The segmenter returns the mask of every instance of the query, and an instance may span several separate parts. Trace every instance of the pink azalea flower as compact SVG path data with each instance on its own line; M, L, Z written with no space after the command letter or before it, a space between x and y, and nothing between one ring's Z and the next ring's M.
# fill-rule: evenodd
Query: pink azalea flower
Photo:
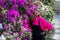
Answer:
M12 10L10 10L6 13L8 13L8 19L11 23L12 22L17 19L16 18L16 17L20 17L20 15L18 11L19 10L10 9Z
M18 0L18 3L21 5L19 6L24 6L24 0Z
M17 4L13 4L11 8L14 9L18 7L18 5Z
M9 0L11 1L9 2L16 3L17 0Z
M19 35L22 35L23 34L22 31L19 31Z
M26 13L30 15L32 15L32 12L30 10L26 10Z

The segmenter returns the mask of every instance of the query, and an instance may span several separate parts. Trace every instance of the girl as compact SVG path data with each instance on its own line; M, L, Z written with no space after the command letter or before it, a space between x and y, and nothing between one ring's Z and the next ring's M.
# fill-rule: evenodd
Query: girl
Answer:
M45 31L48 30L49 30L49 31L53 29L52 24L50 24L47 20L40 16L40 12L39 14L40 10L39 12L40 9L36 9L34 14L32 18L33 19L30 19L29 23L29 27L33 28L32 29L32 40L45 40Z

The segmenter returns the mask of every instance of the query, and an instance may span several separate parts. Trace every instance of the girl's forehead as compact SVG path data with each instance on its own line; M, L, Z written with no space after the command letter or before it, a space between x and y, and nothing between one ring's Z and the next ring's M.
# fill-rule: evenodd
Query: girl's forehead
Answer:
M38 11L36 12L40 12L40 9L36 9L35 12Z

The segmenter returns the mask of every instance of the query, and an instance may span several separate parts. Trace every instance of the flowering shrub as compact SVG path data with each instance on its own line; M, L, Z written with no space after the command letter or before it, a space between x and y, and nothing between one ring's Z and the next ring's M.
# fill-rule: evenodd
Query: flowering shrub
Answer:
M0 10L1 8L0 15L0 21L1 19L0 23L1 23L3 28L0 30L2 30L0 34L4 34L7 40L10 39L8 38L12 36L12 39L9 40L15 40L13 39L17 40L21 40L25 39L23 40L29 39L30 40L31 38L26 37L29 36L31 37L31 32L28 28L29 25L28 20L29 19L28 15L32 16L34 12L34 9L38 7L37 6L33 4L33 0L0 0Z

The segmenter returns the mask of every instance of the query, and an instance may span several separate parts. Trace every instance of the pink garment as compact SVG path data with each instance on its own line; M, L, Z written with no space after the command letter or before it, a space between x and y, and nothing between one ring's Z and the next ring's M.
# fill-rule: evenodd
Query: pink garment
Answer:
M31 21L33 21L33 25L39 25L39 23L37 22L40 22L40 26L43 31L47 30L45 29L52 30L53 28L52 24L47 21L47 20L40 16L37 16L36 18ZM38 21L38 20L39 20L40 21Z

